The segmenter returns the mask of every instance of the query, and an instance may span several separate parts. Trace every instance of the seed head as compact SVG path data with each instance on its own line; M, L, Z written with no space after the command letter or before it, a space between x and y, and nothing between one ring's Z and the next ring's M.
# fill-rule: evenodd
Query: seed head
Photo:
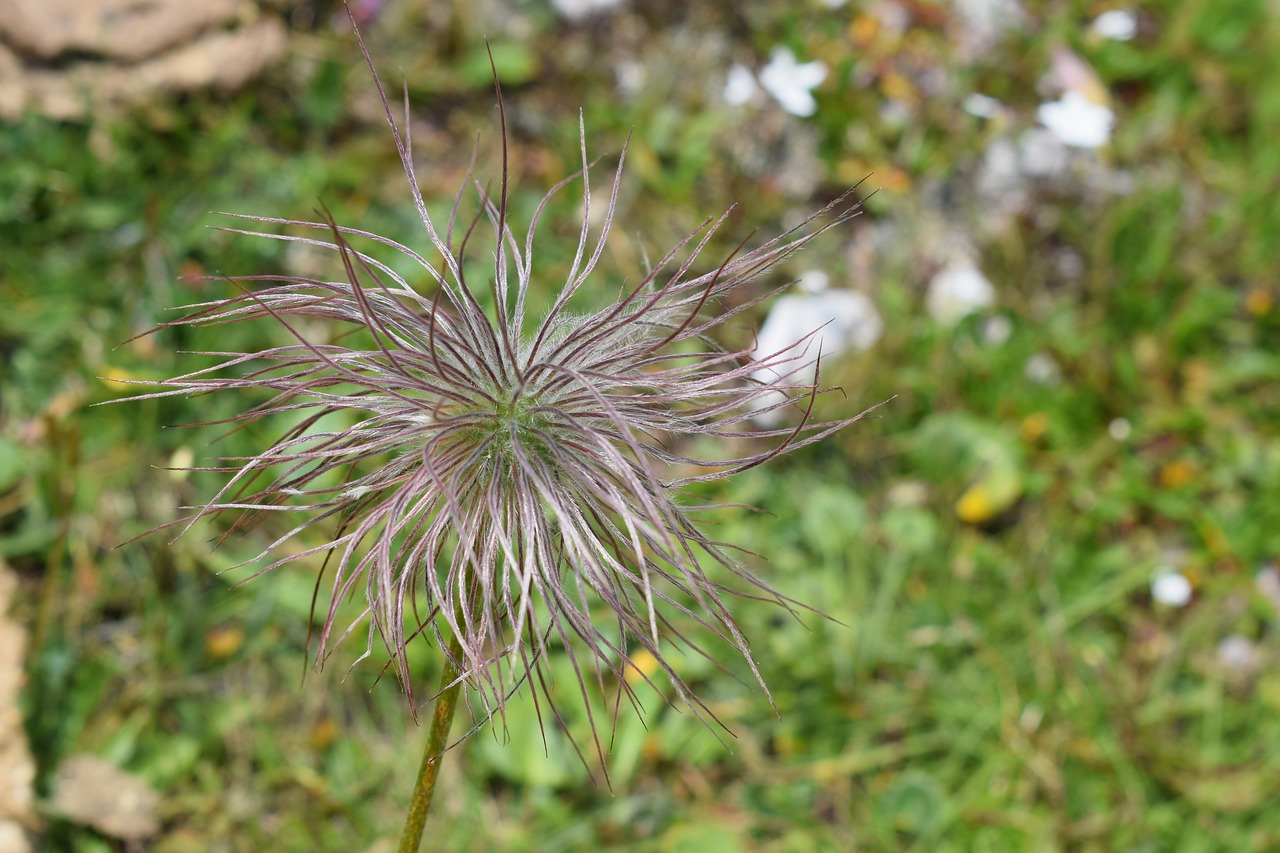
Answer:
M260 573L322 555L332 571L328 613L319 637L319 660L352 631L367 632L366 657L382 644L416 712L407 646L422 638L435 640L488 718L527 680L554 708L544 665L553 647L569 657L585 700L591 683L631 699L632 656L645 650L696 713L710 715L666 658L674 645L702 651L677 625L694 623L736 647L767 694L746 639L725 604L726 592L789 603L746 570L728 547L699 531L684 486L730 476L822 438L862 417L815 424L809 416L818 393L804 339L774 354L727 350L713 340L713 329L772 295L771 291L724 309L727 297L825 230L853 215L841 199L793 231L703 270L694 267L728 211L680 241L640 281L599 310L570 313L596 268L613 224L625 147L613 176L602 224L593 235L590 166L580 120L582 170L550 190L519 239L509 219L506 121L499 87L503 166L496 198L468 176L442 232L429 216L412 165L407 118L402 133L375 72L374 79L430 249L426 254L382 236L337 224L327 212L310 222L235 214L246 220L303 229L303 234L229 230L331 250L346 270L341 280L275 275L240 276L234 296L199 304L166 326L212 326L270 318L284 328L292 342L257 352L208 352L219 364L156 383L162 389L133 399L247 390L267 391L270 399L229 420L237 426L288 413L294 425L257 456L225 459L213 469L230 475L211 500L172 524L185 530L202 518L227 513L236 517L225 537L275 513L294 519L252 561ZM540 320L530 314L537 224L552 195L581 180L582 222L570 271ZM492 239L492 308L486 311L468 283L465 260L480 233ZM431 282L427 296L351 240L363 240L411 259ZM795 427L755 432L747 418L786 407L798 411ZM735 458L698 458L690 438L752 447ZM339 603L362 595L365 610L353 623L338 625ZM468 223L459 216L470 183L479 211ZM751 375L769 366L785 378L764 386ZM285 546L321 530L321 544ZM317 327L358 333L317 339Z

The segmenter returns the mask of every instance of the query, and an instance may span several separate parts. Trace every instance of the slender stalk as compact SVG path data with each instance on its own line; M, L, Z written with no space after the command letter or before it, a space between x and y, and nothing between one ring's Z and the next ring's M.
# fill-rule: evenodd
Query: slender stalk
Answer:
M419 850L424 829L439 773L440 763L448 743L448 738L462 685L455 667L451 664L450 659L461 659L462 649L459 638L455 637L450 642L450 655L445 656L440 685L441 691L436 701L432 722L419 771L417 781L400 841L399 853L415 853Z

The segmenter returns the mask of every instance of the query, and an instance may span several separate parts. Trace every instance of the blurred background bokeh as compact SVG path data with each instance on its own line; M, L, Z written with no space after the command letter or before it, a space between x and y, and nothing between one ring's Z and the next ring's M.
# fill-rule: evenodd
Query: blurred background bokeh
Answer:
M489 54L504 88L517 222L577 163L580 114L599 187L630 138L612 241L582 306L609 298L707 217L740 206L703 256L709 270L740 242L762 243L857 184L865 211L787 261L754 291L795 280L793 292L729 325L727 344L747 345L762 327L824 331L825 418L886 405L838 437L697 495L737 505L707 520L776 589L829 615L794 618L753 600L734 609L781 711L778 719L740 661L727 674L692 656L681 671L729 729L711 730L658 695L616 721L606 786L597 763L572 751L589 722L569 695L562 732L521 701L449 756L429 833L445 851L1280 850L1280 280L1280 8L1266 0L1115 3L1056 0L476 0L353 0L352 9L397 106L404 83L419 178L432 210L445 214L474 151L480 180L496 182L499 133ZM230 284L182 277L274 273L336 276L333 259L292 244L227 234L215 210L311 220L323 204L337 220L421 248L425 243L377 98L340 3L283 0L121 4L103 0L0 1L0 614L0 788L0 850L345 851L393 849L425 731L411 723L397 684L355 643L320 673L308 667L314 573L299 565L240 584L271 528L209 546L216 524L176 541L164 532L130 541L213 494L219 478L168 471L263 447L270 431L179 427L229 416L245 403L218 397L96 406L131 393L124 380L178 375L194 363L184 350L252 350L284 339L269 323L206 334L174 329L126 343L183 305L227 294ZM577 240L580 195L560 194L538 233L539 295L550 299ZM438 665L426 646L414 652L424 685Z

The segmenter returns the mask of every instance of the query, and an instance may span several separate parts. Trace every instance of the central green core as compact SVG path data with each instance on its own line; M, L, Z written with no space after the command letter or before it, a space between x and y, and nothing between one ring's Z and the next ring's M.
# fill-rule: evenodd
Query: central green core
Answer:
M484 417L482 421L459 431L458 437L462 442L485 448L483 465L490 469L490 474L496 474L510 462L517 444L524 455L547 461L552 457L547 440L547 433L554 430L553 421L545 411L540 411L536 397L508 392L494 395L498 402L473 408L470 413Z

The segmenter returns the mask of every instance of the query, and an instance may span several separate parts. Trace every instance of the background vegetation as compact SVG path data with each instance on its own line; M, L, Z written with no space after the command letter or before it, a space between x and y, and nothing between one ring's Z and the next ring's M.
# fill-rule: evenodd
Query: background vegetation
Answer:
M1031 0L984 44L957 5L940 2L693 4L640 1L575 23L541 3L388 3L366 30L383 77L408 85L416 160L433 205L447 205L475 148L481 176L495 175L496 114L484 38L489 39L511 115L517 219L576 164L579 109L593 153L610 159L632 133L616 234L595 291L602 299L710 214L742 206L706 259L777 232L870 173L866 213L793 261L778 276L820 269L877 304L886 328L875 347L827 366L846 396L828 401L828 416L893 400L835 441L749 474L708 496L762 508L721 513L718 534L768 558L752 562L782 592L830 614L797 621L750 601L736 608L782 712L778 720L757 688L689 658L687 675L732 731L712 731L657 697L618 721L608 778L517 702L504 729L482 731L450 756L434 818L443 850L1280 850L1280 658L1273 562L1280 553L1280 310L1275 306L1280 207L1280 22L1273 4L1241 0L1141 3L1133 41L1106 41L1088 29L1102 3ZM180 280L180 275L325 270L327 261L278 243L219 233L217 209L307 219L321 202L341 221L416 245L424 243L355 41L324 6L296 10L290 60L235 97L199 96L77 126L32 117L0 129L0 554L22 577L20 617L33 628L26 710L44 792L63 757L91 751L142 777L162 794L160 850L387 850L399 827L425 731L411 724L393 678L378 680L378 662L307 670L313 575L289 569L236 586L251 570L222 571L257 551L267 530L210 552L204 530L173 543L163 533L118 547L211 493L217 478L175 475L164 466L263 446L264 433L169 428L225 416L244 402L218 398L93 407L127 391L101 378L158 377L190 369L184 349L253 349L280 337L273 327L229 328L216 341L170 332L116 346L226 284ZM1064 170L990 187L991 150L1033 128L1056 51L1066 47L1094 67L1118 119L1109 147L1068 151ZM759 68L778 44L828 65L814 117L789 116L767 99L732 107L721 96L730 63ZM948 326L925 312L925 289L959 234L996 288L995 305ZM576 235L577 201L564 194L539 238L548 296ZM120 844L89 829L53 822L49 849L111 850ZM1193 598L1182 608L1155 600L1150 583L1161 568L1190 580ZM976 91L1006 105L996 118L977 118L961 106ZM586 717L565 701L570 730L581 739ZM419 649L424 684L436 664Z

